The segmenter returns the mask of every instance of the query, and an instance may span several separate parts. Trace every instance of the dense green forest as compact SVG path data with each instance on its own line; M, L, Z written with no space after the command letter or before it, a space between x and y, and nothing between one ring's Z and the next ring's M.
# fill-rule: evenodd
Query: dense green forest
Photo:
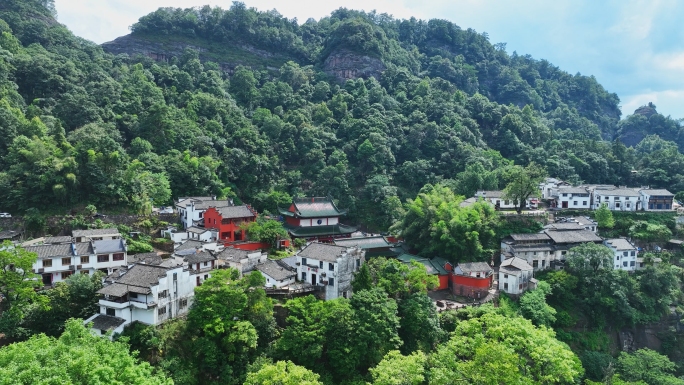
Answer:
M545 61L506 52L504 44L491 44L486 34L462 29L447 20L398 20L386 15L341 9L322 19L299 24L272 11L261 12L236 2L231 8L159 9L132 26L132 37L150 41L192 41L195 47L222 45L224 52L251 47L274 54L262 64L225 69L219 53L212 62L192 48L159 63L145 56L111 55L95 44L74 36L54 19L54 9L50 0L5 0L0 6L0 128L5 139L0 145L0 198L4 210L20 213L33 208L44 212L63 212L75 205L91 203L105 209L149 210L150 203L167 205L173 197L211 194L231 196L270 212L297 194L331 195L350 211L349 221L384 230L400 217L401 201L414 196L424 184L442 182L468 197L478 188L504 188L506 168L512 164L539 163L550 175L577 182L649 185L684 191L682 144L679 122L658 114L652 105L621 121L617 95L607 92L592 76L571 75ZM375 60L382 71L371 77L342 81L325 70L325 60L341 50ZM619 139L638 142L627 148Z

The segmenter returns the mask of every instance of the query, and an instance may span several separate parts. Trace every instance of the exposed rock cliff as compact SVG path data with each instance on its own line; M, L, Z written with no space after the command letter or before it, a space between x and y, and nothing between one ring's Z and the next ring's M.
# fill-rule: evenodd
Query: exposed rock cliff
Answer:
M325 72L335 77L340 81L359 78L366 78L373 77L378 78L386 68L380 59L368 56L362 55L346 49L339 49L334 51L328 56L324 62L323 68Z

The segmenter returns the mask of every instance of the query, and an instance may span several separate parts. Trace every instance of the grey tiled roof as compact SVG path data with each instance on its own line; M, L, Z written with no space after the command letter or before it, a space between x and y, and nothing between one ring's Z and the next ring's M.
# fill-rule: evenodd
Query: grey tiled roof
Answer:
M113 240L105 240L93 241L93 245L98 253L121 253L125 251L125 244L123 239L115 239Z
M617 196L634 197L638 197L642 195L636 190L629 188L616 188L614 189L597 190L596 193L599 196Z
M522 259L517 257L513 257L505 260L501 263L500 269L517 270L524 271L533 270L533 267L529 265L526 261Z
M605 241L608 245L616 249L621 251L624 250L636 250L636 247L632 244L626 239L622 238L617 238L619 239L609 239Z
M586 188L582 187L559 187L558 190L559 194L567 193L570 194L588 194L588 192Z
M582 225L596 225L596 222L590 218L583 216L579 216L577 217L573 217L568 219L573 220Z
M70 236L58 236L54 237L47 237L43 240L44 244L56 244L71 243L72 241L72 237Z
M278 281L282 281L296 276L296 271L282 265L275 261L271 260L266 260L266 262L256 265L256 270L261 272Z
M8 230L3 230L5 231L0 231L0 240L10 240L23 234L23 232L22 231Z
M202 248L204 244L204 243L199 241L193 240L187 240L187 241L183 243L175 249L176 252L188 249L193 249Z
M230 201L226 200L203 200L205 201L196 202L194 205L195 209L204 210L205 210L210 207L217 207L215 208L233 206L233 205Z
M545 230L545 233L551 238L553 242L558 244L567 243L576 243L595 242L602 241L602 238L597 235L589 230L567 231L561 231Z
M330 262L336 262L338 257L346 251L347 247L326 244L314 242L315 243L311 243L298 253L298 256L306 258Z
M238 262L242 259L246 259L250 253L249 251L238 249L226 247L221 252L217 254L217 258L223 260L229 261Z
M83 242L85 243L65 244L60 244L38 245L25 247L25 250L36 253L39 260L42 259L54 257L60 257L81 256L94 254L90 242ZM75 247L76 254L74 254L74 249Z
M193 264L207 262L215 260L217 258L210 253L208 252L196 252L198 253L191 254L184 257L184 260L190 264Z
M476 192L475 196L477 197L492 198L502 198L504 194L503 191L483 191L481 190Z
M187 229L188 232L199 234L202 234L208 231L207 229L193 226Z
M241 218L248 218L255 217L255 214L245 205L240 206L234 206L218 207L217 210L221 215L222 219Z
M371 237L367 237L347 238L337 239L333 242L339 246L352 247L356 246L362 249L389 247L391 246L389 242L382 236L373 236Z
M71 234L75 237L90 237L107 236L111 235L120 236L118 229L114 228L107 228L103 229L99 229L79 230L73 230Z
M639 191L650 196L673 196L674 194L665 189L645 189Z
M105 315L106 314L100 314L92 320L93 326L91 326L95 329L102 330L108 331L106 330L111 330L115 329L121 325L126 322L125 319L117 317Z
M584 229L584 225L578 224L580 223L571 222L568 222L564 223L554 223L544 226L545 229L556 230L562 230L560 231L569 230L580 230Z
M487 263L483 262L470 262L466 263L458 263L458 267L465 273L476 272L486 272L493 271L493 269Z
M116 283L127 285L136 286L144 288L149 288L158 284L160 277L166 276L167 272L167 268L156 266L137 264L132 267L124 274L117 279L115 279Z
M550 237L548 235L541 233L534 233L530 234L511 234L510 237L515 241L549 241Z
M128 263L141 263L151 265L160 265L163 261L162 257L155 252L148 253L141 253L133 255L128 255Z

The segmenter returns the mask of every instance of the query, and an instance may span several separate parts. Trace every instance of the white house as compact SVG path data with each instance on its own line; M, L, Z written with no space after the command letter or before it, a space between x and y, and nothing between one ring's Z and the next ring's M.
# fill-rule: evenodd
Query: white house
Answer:
M347 247L313 242L297 253L297 278L314 286L324 286L325 300L329 300L341 297L349 298L352 293L351 283L354 272L358 271L365 258L365 251L356 247Z
M617 188L597 188L592 191L592 209L598 209L604 202L611 211L636 211L641 209L643 204L640 193L636 189L623 187Z
M36 253L38 257L33 266L34 273L41 275L44 286L49 286L66 279L73 273L92 274L96 271L101 271L109 275L116 269L127 265L127 247L124 239L111 239L98 241L38 245L24 247L27 251Z
M613 253L613 265L616 270L618 269L628 271L634 271L638 269L637 259L638 257L638 250L630 241L624 238L619 238L617 239L608 239L604 241L604 245L610 248Z
M490 191L478 190L475 195L476 198L482 198L486 201L492 204L495 208L502 209L515 209L517 206L517 201L504 199L503 196L504 195L503 191ZM530 207L530 198L526 202L526 207Z
M539 185L541 199L546 200L552 198L552 192L560 187L569 186L571 184L556 178L552 178L548 177L543 180Z
M122 332L124 327L132 322L136 321L149 325L158 325L165 321L186 313L192 304L194 296L194 290L197 285L190 270L178 266L171 268L152 265L137 264L128 269L123 269L106 279L107 285L97 292L104 296L99 300L100 312L85 320L86 325L92 322L91 331L102 335L109 331L116 333Z
M551 192L552 207L566 209L590 209L590 202L591 198L588 190L584 187L575 187L561 186Z
M641 196L642 206L645 211L673 211L674 209L673 204L674 194L664 189L642 189L638 191Z
M504 260L499 268L498 278L499 290L512 295L522 295L526 290L536 288L536 282L533 277L533 267L529 265L526 261L520 258L515 257Z
M203 225L203 213L210 207L224 207L233 206L232 200L216 200L215 196L210 197L189 197L179 198L175 205L176 209L184 229L191 227L197 224Z
M163 238L167 238L174 242L174 244L179 244L188 239L189 236L187 230L178 230L175 226L170 226L166 229L162 229L160 232Z
M286 264L278 261L267 259L265 262L257 265L255 269L262 274L266 280L266 288L281 288L295 283L297 274L297 271Z
M187 254L183 256L184 264L194 278L196 286L200 286L207 279L211 278L211 271L217 268L217 258L209 252L201 251L196 251L191 254Z
M206 242L215 241L218 235L218 231L215 229L207 229L195 226L187 227L188 239L199 240L197 241Z

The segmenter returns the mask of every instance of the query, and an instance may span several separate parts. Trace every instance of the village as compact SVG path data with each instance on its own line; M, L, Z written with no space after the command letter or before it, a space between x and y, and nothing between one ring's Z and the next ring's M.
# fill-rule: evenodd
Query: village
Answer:
M438 285L429 293L438 311L478 305L495 300L501 292L515 299L537 286L536 272L548 270L564 270L567 255L573 247L588 243L604 245L614 254L613 268L632 272L662 261L657 257L647 261L640 255L641 248L627 237L604 238L597 235L598 223L588 215L562 216L565 209L598 210L602 204L612 211L629 211L674 212L679 207L670 191L600 185L573 186L554 178L546 178L539 186L538 197L528 198L524 215L538 216L543 213L548 222L540 232L511 234L500 240L500 252L488 261L455 263L439 256L423 256L420 250L412 250L398 237L386 234L368 234L342 223L346 212L338 208L331 197L294 197L290 206L279 210L279 219L290 237L277 240L275 245L249 240L244 231L245 225L256 221L259 214L249 205L235 205L232 200L218 200L214 197L186 197L176 200L174 210L179 224L166 226L159 234L174 246L166 251L129 254L125 236L115 228L73 230L71 236L43 237L21 242L21 232L3 231L2 236L38 256L32 270L41 278L43 287L50 287L74 274L93 274L98 271L104 273L104 287L98 291L100 312L85 320L95 334L112 336L134 322L155 325L186 314L193 302L194 290L210 277L215 269L234 268L242 275L256 270L264 276L267 295L282 299L311 294L322 300L351 297L354 276L365 262L376 257L393 258L407 265L418 263L438 279ZM484 201L502 214L510 214L518 203L504 199L503 191L477 191L476 195L462 202L464 206ZM289 256L276 259L268 255L267 250L292 249ZM672 240L666 245L655 246L659 251L663 247L680 248L682 241Z

